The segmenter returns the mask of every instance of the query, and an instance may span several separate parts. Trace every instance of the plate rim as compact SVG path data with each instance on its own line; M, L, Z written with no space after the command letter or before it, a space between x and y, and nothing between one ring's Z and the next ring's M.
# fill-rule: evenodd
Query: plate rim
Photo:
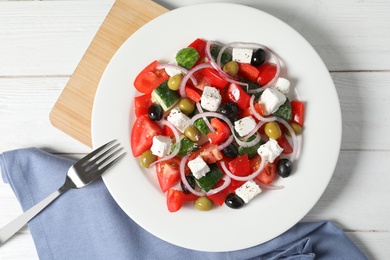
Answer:
M205 3L201 4L197 4L178 8L162 15L152 20L145 25L140 30L147 27L152 23L157 23L159 20L164 19L168 16L176 15L178 13L195 8L215 7L240 8L257 12L263 16L268 17L267 19L278 21L291 30L304 42L312 48L313 54L317 56L317 60L321 63L323 67L327 70L325 65L322 59L306 39L298 32L289 25L272 15L256 8L234 3ZM297 221L292 221L288 224L289 228L282 231L276 232L280 235L297 223L309 212L318 201L327 187L332 176L339 156L339 150L341 146L342 126L341 121L341 109L335 85L328 71L327 72L327 76L331 83L333 91L333 99L335 99L338 107L333 109L337 112L336 118L339 125L336 126L338 135L334 141L337 147L338 152L334 155L332 160L333 162L332 172L327 177L322 187L322 191L312 200L314 204L307 209L301 218ZM164 240L177 245L192 249L206 251L232 251L223 246L215 246L211 247L203 246L189 246L188 243L182 243L174 239L165 237L164 235L158 232L154 232L153 228L145 227L139 220L135 220L141 227ZM96 135L96 128L95 126L97 118L96 111L97 102L94 101L92 113L92 142L94 147L100 144L101 140ZM99 89L101 90L101 84L104 84L104 78L107 77L108 69L110 65L116 58L129 40L137 36L138 30L130 37L124 43L115 54L104 72L96 93L95 100L99 93ZM117 192L110 189L110 182L107 178L103 176L103 179L109 191L114 198L127 215L134 216L133 214L129 214L129 210L127 209L116 195ZM233 250L237 250L247 248L260 243L256 242L254 243L249 243L233 248ZM268 241L276 236L274 236L266 241Z

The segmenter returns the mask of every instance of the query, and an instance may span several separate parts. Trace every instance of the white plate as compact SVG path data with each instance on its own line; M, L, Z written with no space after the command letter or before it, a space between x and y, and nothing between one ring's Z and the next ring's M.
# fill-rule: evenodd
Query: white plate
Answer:
M341 139L341 111L335 87L326 67L311 45L299 34L285 23L266 13L250 7L232 4L200 4L173 10L153 20L134 33L121 47L110 62L102 78L96 94L92 119L92 135L94 148L113 138L119 139L125 146L128 155L114 169L103 176L104 181L108 189L121 208L139 225L156 236L173 244L187 248L205 251L228 251L248 248L265 242L283 233L303 218L317 202L327 186L332 175L338 158ZM174 213L168 212L164 194L160 191L156 180L146 172L132 156L130 145L129 133L134 120L133 99L136 94L132 84L137 74L148 64L154 60L170 61L178 50L186 46L198 37L225 43L236 41L257 42L267 46L278 54L282 60L285 68L283 74L289 78L299 94L300 99L306 103L304 137L301 156L295 164L295 173L287 179L279 179L277 183L286 186L281 190L264 192L243 208L236 210L223 206L207 212L201 212L189 205Z

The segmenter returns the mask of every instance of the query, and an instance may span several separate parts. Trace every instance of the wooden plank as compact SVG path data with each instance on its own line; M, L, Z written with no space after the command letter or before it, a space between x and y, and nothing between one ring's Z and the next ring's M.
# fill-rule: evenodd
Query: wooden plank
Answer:
M92 146L91 133L91 119L94 96L102 74L111 58L127 38L134 32L144 24L167 11L165 8L151 1L125 0L117 0L114 4L79 64L53 108L50 114L50 121L54 126L83 143L91 147Z

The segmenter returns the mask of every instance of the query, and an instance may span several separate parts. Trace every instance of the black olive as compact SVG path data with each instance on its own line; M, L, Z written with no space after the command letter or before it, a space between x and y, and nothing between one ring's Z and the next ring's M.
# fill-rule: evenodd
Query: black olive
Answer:
M226 103L222 105L221 105L218 110L217 112L218 112L223 115L227 117L227 118L231 118L235 117L238 113L239 110L238 109L237 105L234 103Z
M283 158L285 159L280 159L277 164L277 171L280 176L284 178L289 177L291 173L293 168L292 162L290 160Z
M195 189L195 183L196 185L194 177L190 175L188 175L187 174L186 179L188 183L191 187L193 189ZM187 194L191 193L187 188L181 180L181 183L180 184L183 191L184 192Z
M265 62L266 56L267 55L265 51L264 50L260 48L253 52L251 61L251 65L255 66L259 66Z
M158 104L154 104L150 106L148 110L148 115L150 119L154 121L158 121L162 119L163 115L163 108Z
M236 116L232 118L230 118L230 120L232 123L232 124L236 123L234 122L237 121L241 119L241 117L237 115L238 116Z
M237 157L238 153L238 149L237 148L234 144L230 144L230 145L226 147L226 148L222 150L223 154L227 156L228 157L234 158Z
M234 209L238 209L244 206L245 202L238 196L234 193L229 193L231 194L228 194L225 200L225 204L229 207Z

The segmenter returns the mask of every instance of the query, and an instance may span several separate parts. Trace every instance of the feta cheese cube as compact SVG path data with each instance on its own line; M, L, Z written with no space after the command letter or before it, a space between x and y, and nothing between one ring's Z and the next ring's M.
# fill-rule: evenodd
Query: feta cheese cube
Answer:
M210 169L209 167L203 159L199 156L194 159L189 161L188 163L188 167L189 167L193 175L196 179L199 179L206 175L206 173L210 171Z
M154 136L152 140L153 140L152 146L151 148L152 154L153 154L157 156L162 157L170 154L172 145L172 141L169 137L165 136Z
M274 87L278 90L285 95L287 95L289 93L290 89L290 81L284 78L278 78L278 80L276 82Z
M253 50L251 49L237 48L233 48L232 53L232 60L237 62L246 63L250 63L252 58Z
M215 112L218 108L221 103L222 99L222 97L217 89L213 87L207 86L205 86L201 97L201 104L202 108L206 109L206 110Z
M262 192L262 191L258 185L252 180L249 180L241 186L235 190L235 194L241 198L245 203L247 203L260 193Z
M183 113L181 111L179 108L173 108L167 118L168 121L174 125L177 129L183 133L187 127L191 124L191 122L190 118Z
M269 115L277 111L280 106L285 103L286 99L285 95L275 88L267 88L261 95L258 103L260 104L262 109L263 109L264 115Z
M256 126L256 121L251 117L253 116L249 116L242 118L234 122L234 127L236 131L241 137L245 136L251 132Z
M278 145L277 141L271 138L267 141L267 142L259 147L257 151L258 153L261 157L265 157L270 163L273 163L276 158L282 153L283 149Z

